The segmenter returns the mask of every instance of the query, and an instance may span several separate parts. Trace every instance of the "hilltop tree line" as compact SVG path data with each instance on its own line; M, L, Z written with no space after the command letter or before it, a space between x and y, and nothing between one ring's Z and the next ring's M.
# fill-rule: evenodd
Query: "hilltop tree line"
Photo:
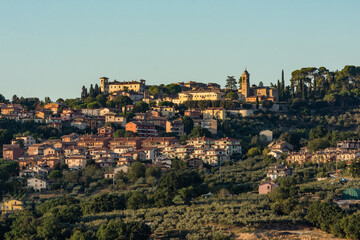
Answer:
M359 104L360 88L360 67L347 65L341 70L331 71L323 67L317 68L313 67L303 68L292 72L292 76L290 80L290 90L292 99L313 100L323 100L333 104L337 102L344 106L345 104L352 105Z

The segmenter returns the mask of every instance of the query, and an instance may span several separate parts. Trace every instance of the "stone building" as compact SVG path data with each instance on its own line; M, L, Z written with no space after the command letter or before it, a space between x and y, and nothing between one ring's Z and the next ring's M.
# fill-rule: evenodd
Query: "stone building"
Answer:
M258 87L254 86L250 86L250 74L249 74L246 69L241 76L240 81L240 87L238 91L239 95L240 95L240 99L244 100L247 102L256 102L256 98L260 101L265 100L269 100L273 102L277 102L278 100L278 91L277 89L265 86L264 87L260 86Z
M145 80L141 79L140 81L126 81L120 82L115 80L111 82L109 82L107 77L103 77L101 78L100 79L100 84L101 92L105 94L107 94L122 91L126 91L143 92L145 88Z

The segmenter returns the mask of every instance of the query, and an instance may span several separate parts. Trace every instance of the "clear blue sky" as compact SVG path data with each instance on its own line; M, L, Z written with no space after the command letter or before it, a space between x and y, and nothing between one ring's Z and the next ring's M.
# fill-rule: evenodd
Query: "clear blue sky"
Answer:
M0 93L10 99L14 93L19 96L43 98L48 95L54 100L60 97L67 98L79 97L82 85L99 84L99 78L104 76L121 81L128 80L146 79L148 84L156 84L186 81L216 82L224 86L226 76L233 75L238 78L246 66L251 75L251 82L257 84L262 81L266 84L278 81L284 68L287 81L293 70L303 67L312 66L317 67L324 66L332 70L340 69L345 65L360 65L360 13L360 0L302 0L264 1L250 0L246 1L234 0L192 0L94 1L4 0L0 0Z

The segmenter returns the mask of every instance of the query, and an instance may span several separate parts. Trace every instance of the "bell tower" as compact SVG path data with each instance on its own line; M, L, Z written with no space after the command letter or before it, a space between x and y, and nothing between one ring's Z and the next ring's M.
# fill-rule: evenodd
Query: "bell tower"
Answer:
M240 79L241 89L240 87L239 92L243 95L245 96L243 97L248 97L250 94L250 75L247 71L246 68L245 70L241 76Z
M101 78L100 79L100 84L101 92L107 94L108 92L108 85L107 87L108 82L108 78L107 77L103 77Z

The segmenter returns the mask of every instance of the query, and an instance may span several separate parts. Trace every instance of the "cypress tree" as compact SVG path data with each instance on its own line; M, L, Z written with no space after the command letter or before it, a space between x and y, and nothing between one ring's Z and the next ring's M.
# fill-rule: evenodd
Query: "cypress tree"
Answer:
M94 89L92 84L91 84L89 92L89 94L91 97L95 97L95 94Z
M100 94L100 89L98 85L99 84L95 84L95 90L94 88L95 93L95 97L96 96Z
M87 90L85 86L83 86L82 89L81 95L81 99L84 100L88 95Z

